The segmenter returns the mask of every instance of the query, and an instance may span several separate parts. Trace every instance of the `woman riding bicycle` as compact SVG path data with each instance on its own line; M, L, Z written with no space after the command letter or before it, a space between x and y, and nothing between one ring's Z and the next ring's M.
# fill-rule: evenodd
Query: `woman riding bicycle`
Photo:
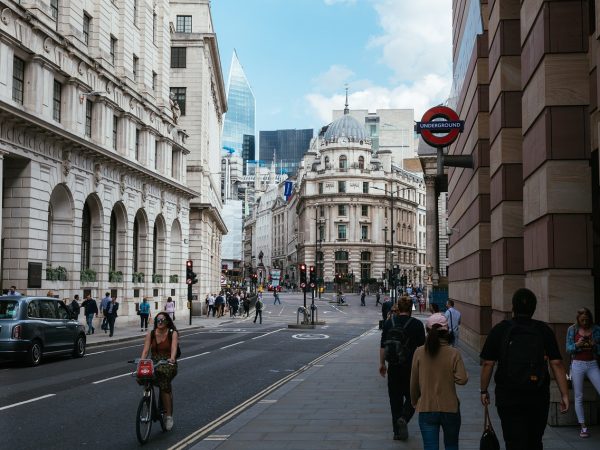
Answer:
M178 333L174 324L169 314L164 311L155 315L154 328L146 334L143 351L142 350L141 359L146 359L150 351L153 362L156 363L161 360L167 360L169 364L162 365L156 368L156 377L160 392L161 400L166 412L165 428L169 431L173 426L173 417L172 390L171 381L177 374L177 364L176 359L178 344Z

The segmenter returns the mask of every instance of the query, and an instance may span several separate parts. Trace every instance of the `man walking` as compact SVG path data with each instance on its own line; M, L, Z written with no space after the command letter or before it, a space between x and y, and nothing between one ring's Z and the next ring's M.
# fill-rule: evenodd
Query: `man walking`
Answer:
M483 362L481 370L481 403L487 406L490 402L488 388L495 364L498 362L495 378L496 405L507 450L537 450L543 448L542 439L548 419L550 396L550 378L548 370L548 361L557 383L561 395L560 408L562 414L569 409L569 400L565 369L554 333L546 323L532 319L537 303L536 295L528 289L522 288L516 291L512 298L513 319L500 322L491 329L480 355Z
M377 306L381 304L380 299L381 293L381 289L378 289L377 293L376 294L376 305L374 306Z
M83 307L88 327L87 335L94 334L95 330L93 326L93 322L94 316L98 317L98 307L96 302L91 296L91 294L87 294L85 299L81 306Z
M106 292L105 297L101 300L100 309L101 313L102 311L103 318L101 326L101 329L105 331L106 334L108 331L108 323L107 310L108 306L111 301L110 293Z
M72 313L73 317L74 320L78 320L79 315L80 313L79 296L80 295L76 294L70 305L70 309Z
M250 301L249 297L245 294L242 301L243 306L246 317L249 317L250 305Z
M262 294L258 294L257 300L255 304L255 314L254 323L256 323L257 318L260 317L260 322L258 323L262 324L262 312L264 305L262 301Z
M461 320L461 313L454 308L454 301L449 299L446 304L447 308L445 315L449 325L449 332L453 333L454 339L451 345L455 347L459 346L458 345L459 333L459 328Z
M281 303L277 290L277 288L274 288L273 294L274 298L274 305L278 303L281 304Z
M106 315L110 332L109 337L112 337L114 333L114 329L115 321L117 317L117 311L119 307L119 303L116 301L116 297L112 297L111 301L107 307L107 313Z
M365 298L366 294L364 287L361 291L360 298L361 302L361 306L366 306Z
M425 332L423 324L418 320L411 317L412 307L411 299L403 295L399 300L397 304L392 306L390 318L384 321L380 346L380 360L379 371L382 377L388 376L388 388L392 417L394 440L406 440L408 436L408 423L414 414L415 410L411 404L410 393L410 379L413 355L417 347L425 344Z
M207 316L208 318L211 314L212 311L212 317L215 317L215 297L211 292L208 297L208 305Z

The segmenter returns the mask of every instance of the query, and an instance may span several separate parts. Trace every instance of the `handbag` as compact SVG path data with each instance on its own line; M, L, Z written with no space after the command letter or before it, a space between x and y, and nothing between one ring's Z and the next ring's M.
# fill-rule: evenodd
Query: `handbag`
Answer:
M489 415L488 407L486 404L485 408L484 421L484 430L480 440L480 450L500 450L500 446L499 442L492 425Z

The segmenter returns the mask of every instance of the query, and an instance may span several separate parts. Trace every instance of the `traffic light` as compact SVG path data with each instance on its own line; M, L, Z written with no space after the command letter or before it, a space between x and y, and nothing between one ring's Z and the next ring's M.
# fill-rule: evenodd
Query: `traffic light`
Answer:
M186 284L190 285L198 283L197 275L196 274L193 270L193 261L191 260L187 260L186 263Z
M256 285L257 281L257 275L258 274L254 273L252 275L252 280Z
M315 268L314 266L310 266L309 269L309 282L312 283L316 284L316 277Z
M305 284L307 283L306 270L306 265L303 263L299 265L300 271L300 282Z

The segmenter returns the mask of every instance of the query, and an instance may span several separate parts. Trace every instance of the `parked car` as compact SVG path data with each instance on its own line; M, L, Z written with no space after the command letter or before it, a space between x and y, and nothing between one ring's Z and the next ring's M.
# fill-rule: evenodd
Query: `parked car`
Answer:
M84 357L86 349L86 342L85 327L74 319L70 311L64 303L56 298L25 296L1 296L0 301L0 359L24 359L29 365L36 366L41 362L44 355L69 353L76 357Z

